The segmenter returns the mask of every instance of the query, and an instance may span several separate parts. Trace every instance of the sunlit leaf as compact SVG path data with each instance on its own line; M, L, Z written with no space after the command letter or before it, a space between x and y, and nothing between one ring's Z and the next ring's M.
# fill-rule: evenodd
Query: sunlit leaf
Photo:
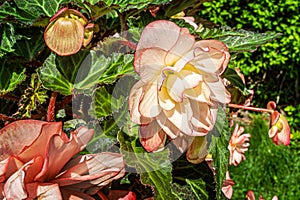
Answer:
M219 28L215 28L211 29L202 27L204 26L199 26L199 27L195 32L200 35L202 39L216 39L220 40L226 44L231 54L232 53L238 53L246 51L254 51L258 48L257 47L267 43L275 39L281 35L280 33L276 33L272 32L268 33L259 33L248 31L241 29L235 30L227 27Z
M209 149L209 151L212 155L213 161L213 167L215 168L216 172L215 178L216 184L217 199L220 200L222 197L222 191L221 191L226 172L228 168L229 156L229 152L227 148L229 143L230 134L229 132L228 123L224 112L221 108L218 110L218 114L215 126L213 130L212 130L210 134L212 135L211 142Z
M1 24L0 31L1 36L0 39L0 58L6 54L6 53L13 52L15 49L12 47L15 45L16 41L21 39L23 37L19 36L21 35L15 34L15 29L13 25L9 23L4 23L6 24Z
M121 8L125 9L125 10L133 8L138 9L142 9L148 6L149 5L158 5L165 4L171 2L170 0L142 0L138 1L134 0L103 0L103 2L105 2L107 6L117 5L118 6Z
M33 16L36 16L37 19L40 15L44 15L50 17L51 17L57 12L60 5L61 4L68 2L70 1L68 0L14 0L19 9L21 9Z
M0 84L0 95L2 95L12 91L21 83L25 80L26 77L25 72L25 68L23 68L21 64L12 60L0 60L1 65L0 66L0 77L1 75Z

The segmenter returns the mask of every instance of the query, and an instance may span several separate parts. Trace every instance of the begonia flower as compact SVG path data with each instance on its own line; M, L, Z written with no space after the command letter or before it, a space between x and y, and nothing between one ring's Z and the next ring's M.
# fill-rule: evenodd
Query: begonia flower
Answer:
M240 126L237 123L230 139L229 143L228 148L230 152L230 156L229 163L231 165L237 166L241 161L246 159L244 153L247 151L250 144L248 143L251 136L249 133L245 134L243 134L244 130L244 127Z
M44 33L44 39L46 44L50 49L56 53L61 56L66 56L71 55L76 53L80 50L82 46L87 46L91 40L93 36L94 28L94 24L89 24L88 21L84 15L78 11L73 9L61 8L50 20L50 22L46 29Z
M11 123L0 130L0 199L93 199L91 195L95 194L104 186L108 184L113 180L122 177L125 172L123 159L121 154L115 153L104 153L80 155L74 156L79 152L83 150L93 135L94 131L83 126L70 133L70 139L62 130L62 123L58 122L46 122L34 120L22 120Z
M223 182L222 189L221 189L224 195L229 199L233 198L232 197L233 191L233 186L235 183L230 177L228 170L226 173L226 178Z
M230 102L230 95L226 90L222 80L219 76L226 69L230 56L227 48L225 44L216 40L203 40L196 42L194 37L189 33L188 29L178 27L174 22L163 20L158 20L147 25L142 33L136 49L134 63L135 70L141 79L135 84L131 90L129 98L129 107L131 119L135 123L140 124L139 135L140 140L145 149L150 152L155 151L163 147L168 135L172 140L181 137L184 141L185 137L205 136L213 128L217 113L218 103L224 104ZM183 140L179 140L178 144ZM184 144L192 144L188 142Z
M268 102L267 108L273 110L274 110L271 115L270 126L269 132L269 136L276 145L280 145L283 144L287 146L290 144L290 128L288 122L284 116L274 109L276 109L276 103L272 101L270 102Z
M255 196L253 191L251 190L249 190L246 195L246 200L255 200ZM273 196L272 200L278 200L278 197L277 196ZM259 200L264 200L262 196L260 194Z

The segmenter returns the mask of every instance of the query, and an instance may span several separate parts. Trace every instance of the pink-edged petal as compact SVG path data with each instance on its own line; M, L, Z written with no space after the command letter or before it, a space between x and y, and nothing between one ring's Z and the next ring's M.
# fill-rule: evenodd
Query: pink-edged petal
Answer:
M24 180L25 176L25 172L21 169L19 170L9 177L4 186L4 191L3 193L7 200L8 199L26 199L27 197L27 193L26 193Z
M0 157L0 161L4 160L5 159L11 155L18 155L25 148L31 145L36 139L40 134L43 125L47 123L47 122L40 121L34 120L20 120L15 122L14 122L6 126L0 130L0 150L1 148Z
M230 178L229 173L227 170L226 174L226 178L223 183L222 189L221 189L224 195L229 199L233 198L232 197L233 191L233 185L235 184L233 180Z
M61 186L67 186L84 182L87 187L90 187L94 185L103 186L106 180L111 180L117 177L123 176L125 172L124 169L125 166L122 155L117 153L100 153L98 154L93 154L81 155L69 161L62 170L62 173L55 178L52 182L58 183Z
M210 104L211 102L210 98L211 94L211 91L205 82L201 82L195 87L190 89L186 89L184 92L184 96L190 99L200 102L202 102Z
M55 177L67 162L76 154L84 149L92 137L94 132L91 128L90 130L86 127L82 126L71 133L70 139L62 137L58 135L54 135L50 140L47 149L47 156L44 163L43 170L39 173L35 179L36 181L40 181L49 180Z
M135 69L138 74L140 73L140 58L142 53L144 49L155 48L159 48L166 51L170 50L175 44L177 41L179 37L181 29L174 23L170 21L164 20L159 20L151 23L146 26L142 33L138 44L136 50L134 63Z
M143 117L139 111L139 104L143 94L143 87L146 87L144 83L142 81L138 81L132 88L130 92L128 103L130 114L131 121L138 124L147 124L151 122L151 119L149 118Z
M164 113L161 113L156 119L156 121L163 130L171 139L175 139L180 133L180 129L179 129L168 120Z
M192 64L198 69L204 72L211 73L215 73L213 74L219 75L224 72L228 64L230 57L230 55L226 46L223 42L216 40L202 40L197 42L196 41L194 53L195 55L195 59L190 63Z
M198 164L205 160L206 155L207 157L208 152L207 141L206 137L194 137L192 144L190 145L186 154L186 157L188 161L194 164Z
M183 98L183 94L185 90L193 88L197 86L202 79L202 75L186 70L181 70L180 72L176 72L171 70L167 70L163 73L167 74L167 78L165 80L165 84L164 84L168 91L169 95L174 101L178 102L182 102Z
M282 127L281 131L275 136L273 142L278 145L283 144L287 146L290 144L290 128L288 123L286 119L283 115L280 115L280 117L277 123L280 123Z
M136 200L136 194L134 192L126 190L110 190L109 195L107 196L109 200Z
M253 191L251 190L249 190L246 195L247 200L255 200L255 196Z
M164 60L167 53L167 52L158 48L152 48L148 49L145 49L142 53L140 57L140 63L139 68L141 80L146 83L150 81L154 81L152 80L159 76L160 76L162 70L166 65Z
M193 136L203 136L207 134L213 127L214 126L213 119L209 105L206 103L199 102L191 100L190 101L191 108L193 112L193 114L191 119L191 123L193 127L194 131L192 135Z
M0 162L0 182L3 182L14 173L20 169L24 164L24 163L17 158L13 156L11 156L6 159Z
M33 182L35 183L26 184L26 190L28 194L28 199L36 199L51 200L55 199L56 200L61 200L63 199L61 195L60 188L59 190L58 184L47 183L43 183Z
M206 82L207 86L211 89L211 99L215 101L217 101L224 104L229 103L231 99L231 95L230 94L226 89L221 79L217 80L219 81L213 82Z
M145 117L148 118L153 118L157 116L158 116L161 111L161 108L158 103L158 86L156 81L149 83L147 86L143 87L143 94L140 100L139 109L140 114Z
M22 161L26 162L33 158L34 156L39 155L43 156L45 159L46 155L46 148L52 136L58 134L58 135L62 135L62 137L67 137L67 135L63 132L62 131L62 123L60 122L49 122L51 123L46 123L42 125L42 128L40 134L37 138L31 145L26 147L18 156Z
M176 103L170 96L167 88L163 85L160 89L158 93L158 101L161 108L165 110L170 110L174 108Z
M141 143L145 149L146 151L150 152L155 151L159 149L164 146L164 143L166 139L166 134L155 120L153 121L147 125L141 125L139 129L139 138Z
M190 135L192 134L192 126L190 122L190 121L192 117L192 112L191 107L189 101L185 100L182 103L178 104L176 104L175 108L169 111L164 111L165 114L168 120L185 134Z
M278 198L279 197L275 196L271 199L274 200L278 200Z
M63 199L74 200L95 200L94 198L89 195L82 192L74 191L75 190L70 190L65 188L61 188L61 191Z
M181 27L179 36L176 42L173 47L169 50L169 52L166 57L165 61L167 66L173 66L175 63L176 62L185 55L192 50L193 47L195 42L195 38L189 33L188 29L184 28L182 28ZM186 62L190 61L192 59L187 59Z

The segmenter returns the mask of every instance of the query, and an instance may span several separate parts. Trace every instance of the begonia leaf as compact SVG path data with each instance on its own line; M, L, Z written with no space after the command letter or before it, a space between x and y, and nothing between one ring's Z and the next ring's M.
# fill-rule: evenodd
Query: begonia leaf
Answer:
M229 128L225 113L220 107L218 110L218 114L215 125L214 129L210 132L211 136L211 143L209 147L209 151L212 155L213 161L213 167L215 168L216 172L215 179L216 183L217 199L220 200L222 197L222 191L221 191L226 172L228 168L228 164L229 152L227 148L229 141L230 137Z
M114 54L110 57L103 56L100 52L94 51L80 51L76 54L71 56L62 57L52 54L47 58L43 66L38 69L38 74L44 85L48 89L59 92L66 95L70 95L75 89L77 93L82 93L91 95L92 90L95 89L96 84L109 84L114 83L119 76L126 74L134 74L133 66L132 65L133 55L130 54L126 55L118 54Z
M121 146L120 147L125 160L126 164L132 167L135 167L138 172L141 176L142 183L149 185L153 185L155 190L155 199L164 200L175 199L175 195L171 192L172 184L171 186L172 178L172 167L171 162L169 156L170 152L168 148L161 151L157 152L150 153L146 152L142 146L138 142L137 135L138 130L138 126L132 124L124 127L133 126L126 130L131 130L130 136L122 131L118 135L118 140Z
M248 31L241 29L236 30L226 27L220 28L222 29L212 28L213 29L207 28L202 27L204 26L199 26L199 27L195 32L200 35L202 39L215 39L219 40L223 42L227 45L228 48L230 53L240 53L246 51L255 51L258 47L271 41L275 39L281 35L280 33L269 32L267 33L259 33Z
M146 7L151 4L152 5L158 5L165 4L170 2L170 0L142 0L138 1L134 0L103 0L103 1L107 6L111 6L116 5L121 8L125 10L132 9L142 9Z
M0 20L1 20L9 16L12 16L19 21L26 24L32 24L35 20L37 17L38 16L34 16L27 13L18 8L15 4L15 2L11 1L5 1L0 7Z
M13 52L15 50L13 47L17 41L18 39L19 41L22 37L19 35L15 33L15 29L13 25L9 23L3 23L0 29L1 38L0 39L0 58L2 57L7 53Z
M27 13L37 18L41 15L44 15L50 17L54 15L58 10L60 5L61 4L69 2L69 0L14 0L19 9L21 9Z
M0 84L0 95L2 95L12 91L21 83L25 80L26 76L25 73L26 69L22 67L20 63L15 62L12 60L0 60L0 77L1 75Z

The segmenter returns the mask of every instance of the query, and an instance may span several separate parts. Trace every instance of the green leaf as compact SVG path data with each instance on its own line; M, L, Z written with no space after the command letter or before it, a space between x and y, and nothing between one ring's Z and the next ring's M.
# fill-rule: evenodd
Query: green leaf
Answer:
M42 67L39 68L37 72L38 72L39 77L42 82L44 87L53 91L56 91L61 93L62 94L67 95L71 95L72 93L73 87L73 83L69 82L67 78L63 76L61 72L58 69L55 62L56 56L55 54L51 54L45 61Z
M127 123L122 130L118 134L118 139L120 146L121 151L124 156L125 162L128 166L135 168L140 175L143 184L153 185L155 190L155 199L164 200L175 199L175 195L171 192L172 184L172 167L171 162L169 156L170 152L168 148L161 151L152 153L146 152L139 142L138 135L138 126L130 121L130 117L128 112L127 119Z
M220 29L215 28L211 29L202 27L204 26L199 26L199 28L194 32L200 35L202 39L217 39L225 43L229 49L230 53L238 53L246 51L254 51L258 48L257 47L267 43L275 39L281 35L280 33L272 33L274 32L266 33L259 33L248 31L241 29L236 30L228 27L223 27Z
M171 2L171 0L138 0L140 1L132 0L103 0L104 3L108 6L116 5L125 10L132 9L141 9L145 8L149 5L158 5L165 4Z
M9 23L5 23L3 24L2 25L0 31L1 36L0 41L0 58L6 54L6 53L13 52L14 50L13 46L15 45L16 41L21 39L23 37L15 33L15 30L13 25Z
M209 152L212 154L213 162L213 166L216 170L216 174L215 177L216 183L217 199L220 200L222 197L222 193L221 189L222 189L223 182L225 179L226 172L228 168L229 156L229 152L227 148L229 143L230 136L228 123L228 119L226 119L226 115L222 108L219 108L217 118L214 129L211 132L211 143L209 148Z
M223 74L221 76L222 78L226 78L231 84L239 88L243 91L245 88L245 84L241 77L238 74L234 69L228 68L227 68Z
M94 97L94 101L92 105L91 112L90 110L89 114L93 115L97 118L105 117L111 114L112 114L111 103L111 95L103 85L95 90L93 97Z
M45 15L49 17L51 17L58 11L60 4L66 3L70 1L68 0L14 0L19 9L21 9L33 16L34 16L37 18L41 16L41 15Z
M0 19L2 20L7 17L10 16L14 17L17 20L26 24L32 24L35 20L38 17L29 14L17 8L17 7L14 2L9 1L5 1L0 7Z
M1 65L0 68L0 77L1 75L0 84L0 95L2 95L12 91L21 83L26 79L26 77L25 73L26 69L24 68L23 68L21 64L12 60L6 61L8 60L0 60Z

